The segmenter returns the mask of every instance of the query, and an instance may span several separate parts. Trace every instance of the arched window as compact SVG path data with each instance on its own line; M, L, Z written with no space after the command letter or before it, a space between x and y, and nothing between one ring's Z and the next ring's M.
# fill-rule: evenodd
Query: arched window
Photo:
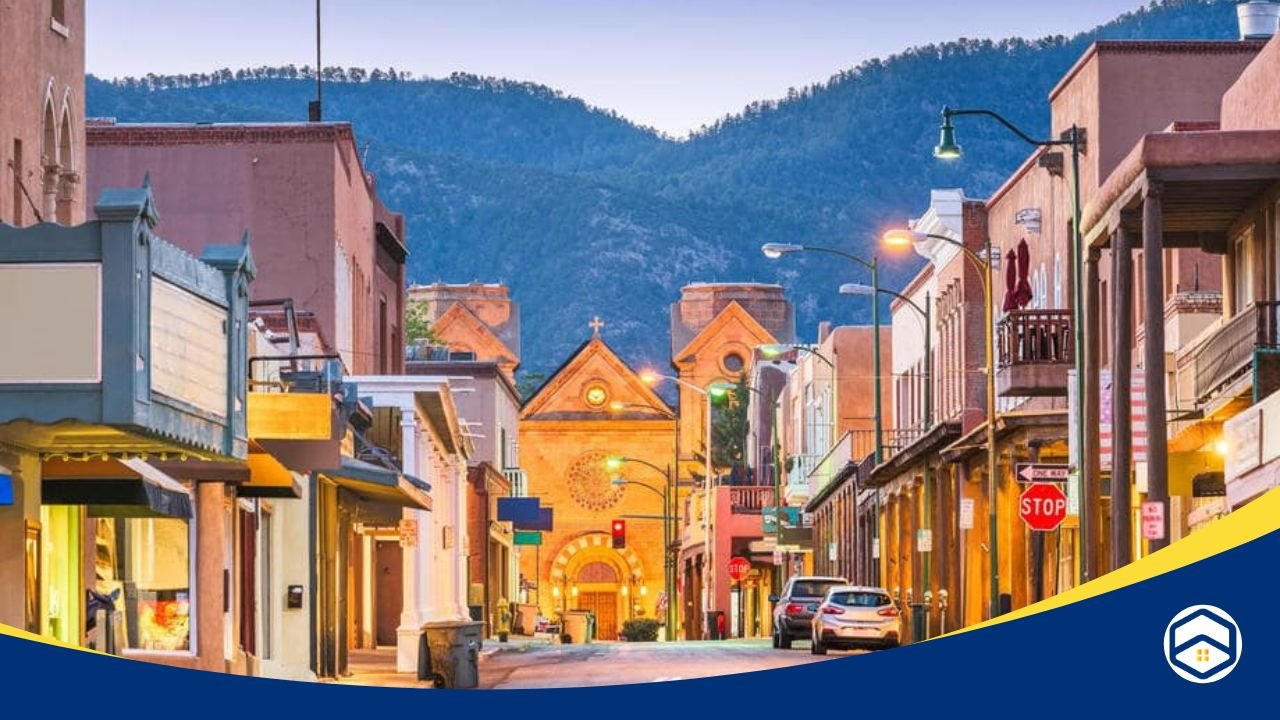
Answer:
M75 166L75 156L73 142L75 135L73 131L70 107L65 102L58 134L59 140L58 150L59 170L56 201L56 219L59 224L68 225L72 224L75 204L80 179Z

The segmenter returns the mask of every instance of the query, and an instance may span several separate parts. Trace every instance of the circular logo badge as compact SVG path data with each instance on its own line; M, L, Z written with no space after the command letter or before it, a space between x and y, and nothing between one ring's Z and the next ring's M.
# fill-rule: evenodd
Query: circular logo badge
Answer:
M1242 639L1239 627L1232 617L1220 608L1207 605L1196 605L1184 609L1171 620L1164 634L1164 653L1169 666L1181 677L1188 681L1202 684L1215 682L1227 676L1236 667L1242 652Z

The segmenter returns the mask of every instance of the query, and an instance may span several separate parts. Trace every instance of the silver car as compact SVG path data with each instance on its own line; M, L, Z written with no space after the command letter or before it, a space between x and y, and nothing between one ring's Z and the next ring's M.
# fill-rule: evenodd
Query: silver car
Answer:
M849 580L839 577L815 576L797 576L787 581L781 596L770 596L769 600L774 603L772 640L774 648L789 649L793 640L811 637L811 619L818 606L827 595L830 588L847 585Z
M830 588L811 619L811 653L824 656L829 648L846 649L864 648L869 649L898 647L901 635L901 616L896 604L884 588L864 586L843 585Z

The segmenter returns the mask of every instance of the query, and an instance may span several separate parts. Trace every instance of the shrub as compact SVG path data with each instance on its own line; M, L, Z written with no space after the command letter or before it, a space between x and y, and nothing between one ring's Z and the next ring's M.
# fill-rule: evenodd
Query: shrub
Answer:
M637 618L625 621L621 633L626 640L634 642L651 642L657 640L660 625L657 620L650 618Z

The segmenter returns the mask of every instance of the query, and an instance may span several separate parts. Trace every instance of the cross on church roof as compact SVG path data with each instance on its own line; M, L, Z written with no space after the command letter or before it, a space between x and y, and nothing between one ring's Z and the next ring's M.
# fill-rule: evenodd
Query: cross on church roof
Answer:
M595 316L589 324L589 327L592 328L595 336L599 337L601 329L605 328L605 323L601 320L599 316Z

